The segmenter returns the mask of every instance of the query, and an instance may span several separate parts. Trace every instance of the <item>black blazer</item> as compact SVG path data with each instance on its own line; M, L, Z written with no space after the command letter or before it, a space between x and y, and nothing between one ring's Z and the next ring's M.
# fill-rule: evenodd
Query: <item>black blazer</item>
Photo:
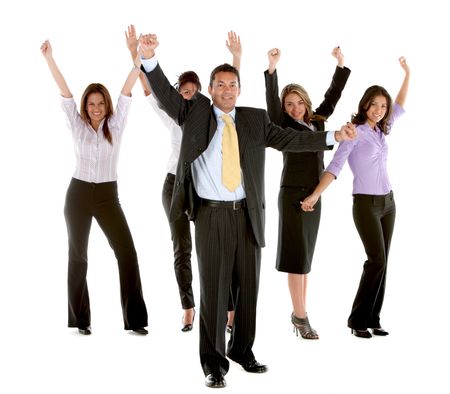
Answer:
M283 167L280 185L282 187L302 187L308 189L314 188L318 183L324 168L323 150L318 152L283 152ZM272 74L265 72L266 96L266 100L268 112L271 121L283 127L290 127L300 131L311 131L304 125L297 122L282 110L279 94L277 71ZM340 98L351 71L347 68L336 67L331 83L324 96L324 100L314 112L314 114L320 115L327 119L334 111L336 105ZM325 124L323 120L318 120L311 122L319 132L325 130Z
M265 193L264 189L265 147L271 147L279 150L296 151L315 151L333 148L326 145L326 133L299 132L290 128L284 129L270 122L267 112L262 109L243 107L236 107L235 123L239 142L241 168L245 187L248 213L256 241L260 247L265 246L264 232L265 222ZM198 203L191 175L191 163L206 150L217 128L217 123L210 100L199 92L190 100L185 100L169 82L158 64L154 70L146 74L152 91L160 107L182 127L183 134L169 219L174 220L186 212L191 220L195 218L195 213Z

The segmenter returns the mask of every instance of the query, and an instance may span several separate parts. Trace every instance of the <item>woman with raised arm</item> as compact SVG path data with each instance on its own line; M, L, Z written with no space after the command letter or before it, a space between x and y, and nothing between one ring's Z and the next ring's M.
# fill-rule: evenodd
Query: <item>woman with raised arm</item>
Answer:
M182 215L176 220L169 223L173 247L175 276L177 281L183 314L182 318L181 331L186 332L192 331L195 313L195 304L192 286L192 273L191 260L192 242L189 219L186 215ZM171 152L167 166L167 172L162 191L162 201L165 212L168 218L173 191L176 171L180 150L182 135L182 131L179 125L158 106L157 101L152 94L145 73L140 73L139 77L145 94L154 110L170 133L171 145ZM185 71L178 78L176 85L178 91L184 99L190 100L202 88L198 75L193 71ZM229 31L226 45L233 56L233 65L239 69L242 50L239 37L235 32ZM131 24L125 34L127 46L133 59L137 57L138 47L138 41L135 26ZM227 327L227 331L231 332L234 316L233 303L230 297Z
M380 314L384 298L388 256L394 227L396 208L393 193L387 171L387 149L386 138L397 118L405 112L403 108L408 89L410 72L404 57L400 57L399 62L405 73L403 82L394 103L386 89L377 85L369 87L365 92L358 105L358 112L352 116L352 123L356 125L358 136L354 141L342 142L324 173L319 184L311 195L302 202L302 209L307 212L312 212L322 193L339 174L347 160L353 174L353 217L356 228L363 243L367 256L360 282L348 321L348 326L356 337L369 338L373 335L384 336L389 334L380 325Z
M53 57L51 44L48 40L41 45L41 51L49 67L51 73L60 91L62 104L75 145L76 167L67 192L64 210L68 234L69 248L68 277L68 327L77 327L80 334L91 335L90 303L86 278L88 265L88 242L92 219L95 218L106 237L115 254L119 269L122 310L125 330L131 330L138 334L147 335L147 312L142 290L137 255L132 237L118 197L117 168L121 140L131 101L131 92L140 72L140 61L137 56L133 67L126 79L114 111L110 94L104 86L98 83L91 83L83 93L79 112L68 86Z
M293 309L291 320L295 332L306 339L319 339L318 333L310 326L306 305L307 280L311 267L319 227L321 210L319 200L316 211L304 213L300 207L300 202L313 191L319 182L324 167L323 160L323 151L318 152L283 152L283 168L278 199L279 217L278 241L276 269L287 273L288 283ZM332 115L350 74L350 70L344 66L344 57L339 47L335 47L332 52L332 56L336 58L338 62L329 87L324 96L323 102L313 111L311 101L307 92L303 87L297 84L288 84L282 91L280 101L278 89L278 77L276 67L281 55L280 49L275 48L268 51L269 63L269 69L265 72L266 90L266 99L269 116L273 122L284 127L291 127L297 130L314 132L325 130L325 121Z

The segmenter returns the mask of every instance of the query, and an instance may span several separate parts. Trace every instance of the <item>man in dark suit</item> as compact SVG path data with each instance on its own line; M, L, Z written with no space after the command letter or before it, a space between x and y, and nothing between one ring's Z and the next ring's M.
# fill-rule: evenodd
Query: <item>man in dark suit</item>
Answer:
M156 35L150 34L141 38L142 63L152 90L161 108L182 126L183 136L170 213L172 220L187 211L189 216L195 223L195 234L200 280L200 359L208 387L226 387L224 376L229 368L228 358L240 364L246 371L259 373L267 371L267 366L257 362L252 351L255 336L257 299L261 256L261 248L265 246L264 233L265 209L264 181L265 147L289 151L315 151L327 149L338 140L354 138L355 132L353 125L343 126L340 131L324 133L299 132L293 129L284 129L270 123L266 110L244 107L234 107L240 92L239 71L227 64L216 67L211 74L208 91L212 98L212 106L209 99L199 92L190 100L184 100L165 77L154 55L158 43ZM222 137L226 122L221 118L224 113L230 115L235 126L239 147L240 175L237 185L230 188L222 183ZM237 290L234 325L228 345L225 351L225 330L229 290L231 282Z

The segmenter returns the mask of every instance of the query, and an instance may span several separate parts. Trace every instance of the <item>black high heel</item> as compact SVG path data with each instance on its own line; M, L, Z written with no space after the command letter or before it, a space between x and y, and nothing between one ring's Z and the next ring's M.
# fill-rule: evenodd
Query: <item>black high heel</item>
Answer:
M195 317L195 310L194 308L193 314L192 323L185 324L184 321L184 316L183 314L182 321L182 326L181 331L183 332L187 332L192 331Z
M300 318L296 316L292 312L291 317L291 321L293 325L293 333L294 331L298 337L299 332L303 339L319 339L317 332L311 327L307 314L305 318Z
M368 330L367 329L363 330L360 330L351 328L351 333L357 337L364 338L371 338L372 336Z
M380 327L378 328L372 328L372 334L376 336L385 336L389 335L389 332Z

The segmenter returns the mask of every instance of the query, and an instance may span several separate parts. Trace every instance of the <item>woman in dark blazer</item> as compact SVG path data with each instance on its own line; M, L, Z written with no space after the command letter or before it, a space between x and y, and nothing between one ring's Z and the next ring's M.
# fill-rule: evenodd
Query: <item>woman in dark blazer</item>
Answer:
M310 271L320 220L320 201L316 204L314 212L307 212L302 211L300 202L311 193L319 182L324 167L322 150L318 152L283 152L283 165L278 202L279 212L279 225L276 267L279 271L288 273L288 284L293 307L291 319L295 332L306 339L319 339L317 332L310 326L306 309L307 275ZM301 131L307 131L316 132L325 130L324 123L333 112L349 77L351 71L344 66L344 57L339 47L335 47L332 52L338 63L330 85L320 106L314 111L308 94L303 87L297 84L289 84L282 91L280 100L278 89L276 66L280 58L280 50L275 48L268 51L269 67L265 74L267 108L271 121L284 127L291 127Z

